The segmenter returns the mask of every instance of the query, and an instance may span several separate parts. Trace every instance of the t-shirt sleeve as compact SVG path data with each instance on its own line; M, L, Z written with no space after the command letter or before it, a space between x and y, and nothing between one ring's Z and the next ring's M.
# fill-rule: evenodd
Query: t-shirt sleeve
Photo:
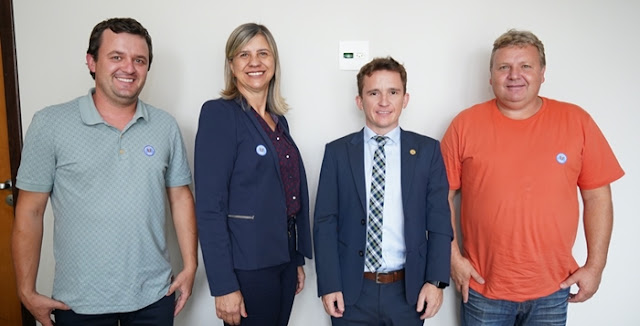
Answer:
M188 163L186 151L181 133L177 123L174 119L172 122L172 142L171 147L172 149L169 163L167 171L165 175L165 182L167 187L177 187L191 184L192 180L191 170Z
M54 126L47 122L46 113L40 111L35 114L29 127L25 137L20 166L16 180L16 187L22 190L36 192L51 192L55 175L56 166Z
M460 157L459 135L457 129L457 118L452 121L452 122L445 133L441 142L441 150L446 169L447 177L449 184L449 190L458 190L461 186L461 174L462 164Z
M584 142L583 150L582 167L581 171L578 177L578 186L582 189L594 189L608 184L622 177L624 173L612 150L603 134L591 117L587 115L583 124Z

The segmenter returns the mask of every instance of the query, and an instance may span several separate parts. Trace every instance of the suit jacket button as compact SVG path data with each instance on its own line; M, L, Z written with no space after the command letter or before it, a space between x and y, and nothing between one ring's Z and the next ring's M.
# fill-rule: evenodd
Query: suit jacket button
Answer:
M365 219L361 219L361 225L366 225L366 223Z
M359 251L358 253L360 257L364 256L364 255L363 251Z

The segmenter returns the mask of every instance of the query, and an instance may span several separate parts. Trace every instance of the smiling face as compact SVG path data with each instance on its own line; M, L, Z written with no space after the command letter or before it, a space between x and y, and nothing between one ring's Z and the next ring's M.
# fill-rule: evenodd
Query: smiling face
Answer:
M138 96L142 90L146 80L149 64L149 50L146 41L142 36L126 33L115 33L107 28L102 35L97 60L90 54L86 55L87 64L91 72L95 73L96 92L95 96L117 106L129 106L136 103Z
M505 115L525 118L534 114L540 106L541 102L538 96L541 85L544 81L544 76L545 68L541 65L538 51L535 46L530 45L520 46L515 45L498 49L495 53L491 70L490 84L497 99L499 108Z
M267 93L269 84L274 75L275 67L275 60L271 49L265 37L261 34L257 34L244 46L235 54L230 63L231 70L236 80L236 84L239 91L245 96L251 93Z
M356 105L364 112L366 119L366 125L378 135L384 135L398 126L399 118L402 111L408 103L409 99L409 94L405 93L400 73L387 70L379 70L364 78L362 94L356 97Z

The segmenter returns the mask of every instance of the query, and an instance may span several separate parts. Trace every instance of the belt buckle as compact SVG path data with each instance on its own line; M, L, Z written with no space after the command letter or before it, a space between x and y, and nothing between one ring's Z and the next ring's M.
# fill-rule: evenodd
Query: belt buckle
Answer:
M375 274L375 280L376 284L383 284L382 281L379 280L379 275L384 274L386 273L381 273L376 271Z

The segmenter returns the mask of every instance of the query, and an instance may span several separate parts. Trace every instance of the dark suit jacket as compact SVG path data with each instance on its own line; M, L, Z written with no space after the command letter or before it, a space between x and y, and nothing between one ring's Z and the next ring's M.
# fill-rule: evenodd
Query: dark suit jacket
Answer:
M211 293L215 297L240 289L233 269L253 270L289 262L285 192L281 178L277 152L268 136L246 103L247 110L242 109L240 100L228 100L218 99L203 103L195 145L195 172L196 210L199 237ZM311 243L307 181L303 164L300 159L300 192L301 208L296 218L297 232L297 264L304 265L304 256L311 258ZM285 117L279 116L279 122L284 128L286 136L290 138L288 125Z
M354 304L359 297L363 279L366 233L367 205L364 169L364 151L363 130L331 142L326 147L320 176L315 211L314 238L319 296L342 290L346 305ZM438 141L428 137L401 130L401 181L403 204L406 253L405 272L406 299L409 304L415 304L420 290L427 280L449 283L451 242L453 237L448 197L449 187Z

